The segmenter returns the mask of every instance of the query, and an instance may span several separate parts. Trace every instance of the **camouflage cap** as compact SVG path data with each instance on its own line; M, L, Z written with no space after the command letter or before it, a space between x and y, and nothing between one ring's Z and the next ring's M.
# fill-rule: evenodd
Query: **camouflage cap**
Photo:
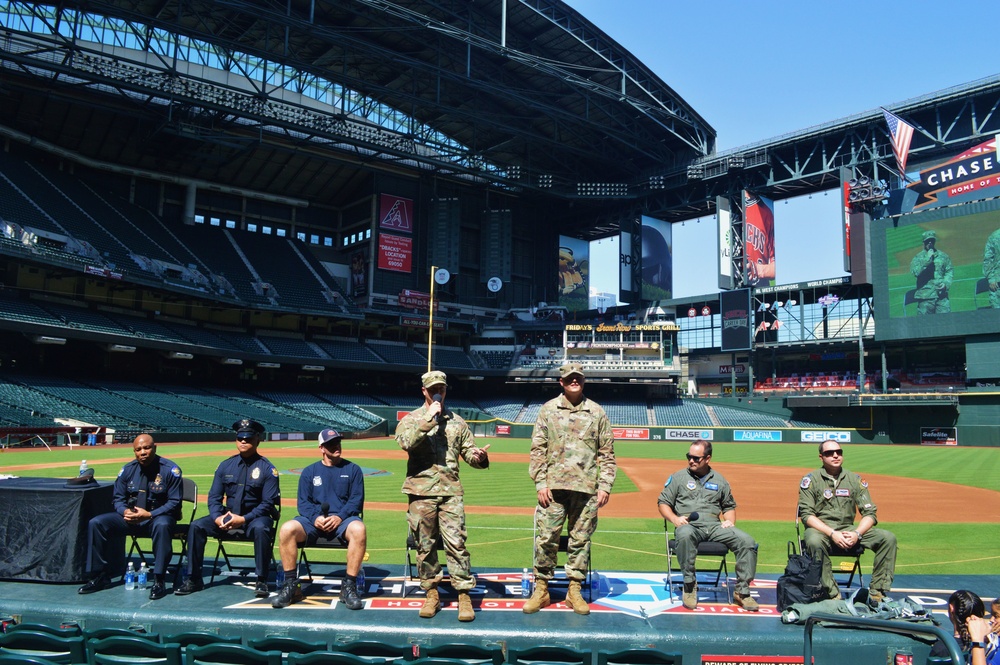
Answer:
M421 378L423 387L426 388L441 384L447 386L447 377L445 373L441 371L429 371L431 372L424 373Z
M922 234L922 240L925 242L929 240L937 240L937 236L935 231L927 231Z
M560 378L564 379L571 375L578 375L581 377L585 377L582 365L576 362L570 362L559 367Z

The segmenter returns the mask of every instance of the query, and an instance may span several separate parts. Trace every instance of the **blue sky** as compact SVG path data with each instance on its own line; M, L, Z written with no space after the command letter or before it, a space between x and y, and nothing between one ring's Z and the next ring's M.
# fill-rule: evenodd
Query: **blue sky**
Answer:
M683 98L718 132L717 150L725 150L902 101L1000 72L991 42L1000 18L1000 2L946 3L915 0L903 3L878 0L855 4L784 0L683 2L674 0L565 0L573 7L644 63ZM837 195L777 202L775 213L778 284L844 275ZM715 228L710 218L673 225L674 287L676 297L716 293ZM617 241L606 240L591 246L592 287L617 293Z

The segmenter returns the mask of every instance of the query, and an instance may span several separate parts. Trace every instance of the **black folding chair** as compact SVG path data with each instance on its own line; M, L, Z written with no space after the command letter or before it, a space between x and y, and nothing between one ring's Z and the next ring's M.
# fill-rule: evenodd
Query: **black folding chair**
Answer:
M728 602L732 604L732 590L730 584L727 559L729 552L728 547L721 543L706 540L699 543L697 547L697 557L718 558L718 565L707 568L698 568L696 559L695 574L702 573L714 574L715 578L711 585L702 585L699 581L699 589L704 588L718 590L724 587L726 591ZM674 572L673 561L676 557L677 542L670 529L672 523L668 520L664 520L665 538L668 569L668 597L673 601L673 584L683 584L683 579L675 583L673 578Z
M851 589L855 575L858 575L859 587L864 587L864 582L860 559L864 549L860 542L850 549L842 549L831 542L830 550L828 555L831 559L835 557L851 560L848 562L842 562L838 569L833 568L831 560L831 568L838 586L842 586L842 581L836 579L837 574L849 574L845 587ZM804 553L805 549L803 526L799 515L798 508L796 508L795 526L796 530L796 540L799 546L799 552Z
M195 518L198 506L198 487L195 481L186 477L182 477L182 503L187 502L191 504L191 511L187 523L177 523L172 530L171 537L172 541L178 541L182 543L180 553L172 552L172 559L174 555L178 555L175 577L179 580L184 564L184 558L187 553L187 538L190 524ZM127 557L131 557L133 553L137 553L141 562L149 565L153 562L146 562L146 553L142 548L139 542L141 536L131 535L131 544Z

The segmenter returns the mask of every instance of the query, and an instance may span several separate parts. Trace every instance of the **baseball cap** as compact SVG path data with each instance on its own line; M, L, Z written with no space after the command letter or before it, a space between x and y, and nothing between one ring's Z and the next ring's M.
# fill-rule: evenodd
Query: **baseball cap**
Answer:
M336 429L328 428L321 431L318 436L318 442L320 446L324 446L328 444L341 444L342 436Z
M237 432L237 436L244 435L259 435L265 432L265 428L259 423L250 419L242 419L233 423L232 429Z
M424 373L421 378L423 387L428 388L432 386L442 384L447 385L447 377L445 373L441 371L429 371L431 372Z
M928 240L937 240L936 231L927 231L922 234L922 238L925 243Z
M576 362L570 362L559 367L560 378L566 378L571 375L578 375L582 377L585 377L582 365Z

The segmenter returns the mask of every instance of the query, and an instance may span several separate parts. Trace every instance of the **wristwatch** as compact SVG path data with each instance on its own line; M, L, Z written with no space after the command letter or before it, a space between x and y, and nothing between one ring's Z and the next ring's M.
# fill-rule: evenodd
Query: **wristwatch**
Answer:
M970 646L970 650L972 648L981 648L985 650L986 646L985 642L984 642L978 641L980 642L971 642Z

